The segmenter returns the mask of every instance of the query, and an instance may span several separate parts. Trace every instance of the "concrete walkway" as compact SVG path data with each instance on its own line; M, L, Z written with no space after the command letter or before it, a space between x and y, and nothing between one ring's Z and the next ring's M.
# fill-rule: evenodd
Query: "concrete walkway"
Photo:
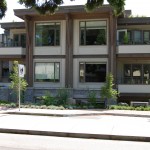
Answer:
M118 140L141 141L150 142L150 112L143 111L139 111L105 110L56 110L34 109L21 109L20 112L17 108L12 110L4 110L0 111L0 132L7 133L29 134L38 135L56 136L69 137L86 138L90 138Z

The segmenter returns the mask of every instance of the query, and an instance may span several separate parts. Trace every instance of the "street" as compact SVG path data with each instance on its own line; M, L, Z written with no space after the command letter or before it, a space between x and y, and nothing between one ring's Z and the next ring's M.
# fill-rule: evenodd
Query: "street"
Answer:
M101 140L95 139L90 139L70 138L55 137L47 136L40 136L30 135L10 134L4 134L0 133L0 150L101 150L99 149L104 150L149 150L150 148L150 143L146 142L139 142L121 141Z

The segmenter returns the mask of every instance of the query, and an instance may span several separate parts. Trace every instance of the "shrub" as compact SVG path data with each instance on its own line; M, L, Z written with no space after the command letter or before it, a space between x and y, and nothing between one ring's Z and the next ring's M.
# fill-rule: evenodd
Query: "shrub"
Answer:
M126 106L112 105L108 108L110 109L123 110L131 110L144 111L150 111L150 106L148 107L139 106L141 107Z
M62 88L58 90L57 95L58 100L57 101L57 105L63 105L63 106L67 104L69 96L69 92L67 88Z
M47 106L52 105L57 105L56 99L53 97L52 96L50 92L46 92L45 96L42 96L43 104Z
M46 109L48 107L46 105L42 105L38 108L42 109Z
M15 103L10 103L10 107L12 108L16 108L17 107Z
M95 105L96 103L96 92L94 91L89 91L88 96L88 101L91 105Z
M8 101L0 100L0 104L8 104L9 102Z

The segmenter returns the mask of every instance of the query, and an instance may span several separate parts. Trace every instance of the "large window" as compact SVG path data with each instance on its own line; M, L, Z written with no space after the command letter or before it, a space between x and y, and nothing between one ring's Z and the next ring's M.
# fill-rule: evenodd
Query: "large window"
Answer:
M35 82L59 82L60 80L60 63L56 62L51 63L47 62L43 63L35 63Z
M81 21L80 24L80 45L106 45L106 21Z
M35 29L35 45L38 46L56 46L60 45L60 23L37 23Z
M105 82L106 74L106 64L96 63L89 63L81 62L79 65L79 72L80 82Z
M126 29L122 30L118 30L117 33L117 40L118 44L146 44L150 44L150 32L149 30L145 31L147 30L144 31L140 30L129 30ZM125 43L125 33L127 33L127 42Z
M124 67L124 83L127 84L149 84L150 82L150 64L125 64Z

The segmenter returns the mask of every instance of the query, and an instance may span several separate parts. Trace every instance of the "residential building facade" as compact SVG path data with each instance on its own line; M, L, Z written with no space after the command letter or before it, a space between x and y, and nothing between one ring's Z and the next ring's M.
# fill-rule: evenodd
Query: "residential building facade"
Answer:
M128 18L123 16L118 18L113 15L112 9L108 4L98 9L91 13L87 13L82 6L63 6L53 15L40 15L35 10L21 9L14 10L15 15L24 20L24 22L18 23L1 23L1 27L5 29L5 33L1 36L0 61L0 83L1 87L6 87L10 84L9 75L12 69L12 64L14 60L17 60L26 67L26 73L25 77L28 83L28 88L25 94L26 100L34 100L36 96L43 95L48 90L55 95L59 88L66 88L70 89L70 97L76 99L87 98L89 89L97 92L97 97L100 98L100 90L105 82L106 75L110 72L113 74L115 82L115 87L120 93L119 101L124 101L128 102L135 99L146 100L150 97L149 83L150 67L150 63L149 59L150 55L150 18Z

